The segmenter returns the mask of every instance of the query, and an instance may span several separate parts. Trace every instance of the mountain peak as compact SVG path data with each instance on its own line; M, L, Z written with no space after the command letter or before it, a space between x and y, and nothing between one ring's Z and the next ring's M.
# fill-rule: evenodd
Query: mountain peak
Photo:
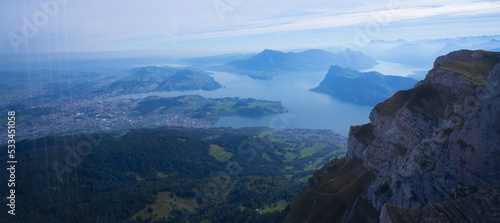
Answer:
M386 203L407 208L421 208L432 202L445 202L460 196L465 196L476 191L470 188L483 188L491 186L491 182L500 182L500 177L496 175L500 169L493 167L500 157L496 155L500 147L498 139L500 133L490 128L498 123L495 113L500 106L500 101L494 99L500 90L488 86L498 82L500 63L494 52L459 50L437 59L436 68L430 71L425 80L412 89L398 92L392 97L376 106L370 114L370 134L350 134L348 160L356 157L364 161L365 166L377 173L378 177L371 185L368 193L373 205L379 210ZM483 63L489 58L496 65L496 69L490 68L487 72L488 84L477 84L467 75L454 71L458 67L476 74L491 65ZM463 165L464 162L477 165L472 169ZM407 191L401 188L412 188ZM447 176L454 176L447 180Z
M468 50L458 50L439 57L435 60L434 64L434 68L438 68L441 64L452 61L461 62L471 62L477 58L481 57L483 55L482 54L476 51Z
M341 71L343 71L346 69L338 65L333 65L331 66L330 67L328 73L333 73Z
M286 53L269 49L265 49L260 53L254 56L244 60L237 60L229 62L225 68L227 71L246 74L253 78L260 79L269 79L278 74L283 72L312 71L328 70L331 65L338 65L344 67L356 69L364 69L369 68L378 63L371 58L361 53L333 53L318 49L313 49L302 52L295 53L293 52Z
M264 49L261 53L258 54L284 54L283 52L275 50L268 49Z

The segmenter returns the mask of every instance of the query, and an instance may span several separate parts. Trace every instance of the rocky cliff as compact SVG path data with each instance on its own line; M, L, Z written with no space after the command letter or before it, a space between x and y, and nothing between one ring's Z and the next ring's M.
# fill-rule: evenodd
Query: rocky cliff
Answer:
M433 68L422 82L417 83L413 89L398 92L385 101L375 106L370 115L370 123L360 126L352 127L349 136L349 150L345 158L334 161L320 170L310 179L309 184L293 203L287 221L292 222L317 222L310 219L318 219L317 213L339 213L320 220L324 222L376 221L389 222L443 222L500 221L498 187L500 183L500 53L461 50L437 58ZM303 194L320 193L321 197L316 197L316 202L308 203ZM327 196L339 196L337 200L326 205L316 205L319 200L331 200ZM360 174L370 175L354 186L345 186L355 181ZM341 170L342 165L352 167ZM335 187L337 182L344 185ZM473 204L475 208L467 208Z

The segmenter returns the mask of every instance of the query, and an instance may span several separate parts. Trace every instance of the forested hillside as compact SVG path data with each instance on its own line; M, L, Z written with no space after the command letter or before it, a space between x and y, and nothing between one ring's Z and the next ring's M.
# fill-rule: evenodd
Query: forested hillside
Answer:
M107 134L52 136L18 142L16 178L17 200L17 222L31 222L34 218L41 222L149 222L153 221L168 222L183 222L188 219L193 222L273 222L284 217L281 213L316 168L345 153L345 138L326 130L273 130L265 128L245 128L236 130L227 128L210 129L160 128L132 130ZM7 179L8 171L2 171L2 178ZM6 168L5 158L1 158L2 168Z

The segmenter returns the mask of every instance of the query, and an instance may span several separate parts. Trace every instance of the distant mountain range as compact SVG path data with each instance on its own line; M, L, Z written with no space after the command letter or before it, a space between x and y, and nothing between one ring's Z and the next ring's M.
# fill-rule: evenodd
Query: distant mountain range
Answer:
M167 67L150 66L146 67L135 68L131 71L132 75L126 78L117 81L109 85L106 90L114 94L121 94L140 93L160 91L175 91L198 90L214 90L220 88L221 86L208 72L190 69Z
M499 34L494 36L461 37L457 38L437 39L417 40L413 41L401 40L394 41L376 40L370 42L367 47L362 49L364 53L377 60L379 60L403 64L413 67L424 68L428 69L432 68L433 59L439 56L448 54L450 52L462 49L477 50L485 50L497 52L500 51L500 38Z
M291 52L287 53L266 49L260 53L247 59L244 59L232 61L220 66L216 66L215 69L223 71L244 74L256 79L270 79L274 76L284 72L307 71L316 70L326 70L332 65L337 65L343 67L355 69L365 69L370 68L377 64L377 62L363 53L356 51L348 50L338 53L333 53L322 50L315 49L297 53Z
M178 62L185 63L195 66L209 66L225 64L226 63L237 60L245 60L257 54L241 54L236 53L232 54L225 54L210 56L202 57L198 57L182 59Z
M331 66L323 81L319 85L319 86L310 90L313 91L328 94L341 100L359 104L374 105L383 101L388 98L397 91L412 88L417 82L415 79L406 77L394 76L389 76L383 75L377 72L362 72L344 68L337 66Z
M425 46L419 43L403 43L405 44L398 45L384 52L384 53L380 58L381 60L396 63L411 65L415 65L420 67L423 66L431 66L433 61L433 57L429 56L432 50L427 49ZM451 50L456 50L455 48Z

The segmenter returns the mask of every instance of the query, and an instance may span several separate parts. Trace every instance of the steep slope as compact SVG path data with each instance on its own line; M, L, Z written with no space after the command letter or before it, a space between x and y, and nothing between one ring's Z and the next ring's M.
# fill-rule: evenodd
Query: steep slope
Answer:
M328 94L341 100L359 104L375 105L380 102L388 98L397 91L411 88L418 82L411 78L395 76L386 76L376 72L367 72L365 73L353 70L342 68L338 66L331 66L324 79L319 85L319 86L310 90L313 91Z
M332 65L337 65L343 67L357 69L362 69L369 68L378 63L377 62L364 54L356 51L348 50L338 53L333 53L322 50L315 49L297 53L292 52L286 53L267 49L254 56L244 60L237 60L227 63L223 66L217 66L214 69L248 75L253 78L258 79L269 79L278 74L284 72L319 70L325 70Z
M375 222L456 222L467 222L474 221L487 222L500 221L499 211L498 188L500 181L500 53L462 50L437 58L432 69L424 80L420 82L412 89L398 92L387 100L375 106L370 115L370 123L351 128L348 144L349 149L345 159L335 160L320 170L309 180L309 184L296 199L292 205L287 222L354 222L358 221ZM332 187L340 176L358 176L366 172L374 175L355 187ZM309 193L322 193L316 200L324 200L331 196L340 196L337 202L320 206L310 205L304 195ZM332 213L339 213L318 221L316 213ZM352 165L351 170L340 170L333 167L343 164ZM348 203L354 196L358 202ZM351 183L356 181L350 180L342 183ZM473 204L475 208L467 208Z

